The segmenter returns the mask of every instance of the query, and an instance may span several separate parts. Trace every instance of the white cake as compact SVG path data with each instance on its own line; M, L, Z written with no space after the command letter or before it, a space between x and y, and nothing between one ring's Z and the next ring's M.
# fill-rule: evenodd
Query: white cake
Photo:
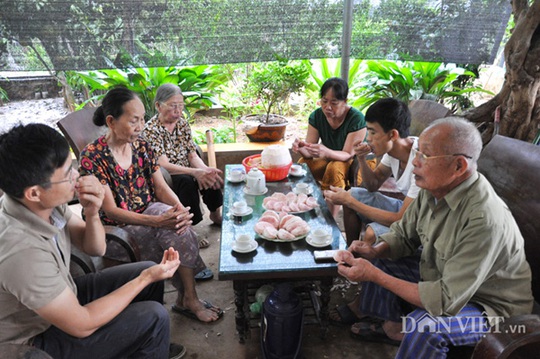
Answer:
M261 158L261 162L262 168L274 168L286 166L292 162L292 158L289 151L285 146L279 145L269 145L262 151Z

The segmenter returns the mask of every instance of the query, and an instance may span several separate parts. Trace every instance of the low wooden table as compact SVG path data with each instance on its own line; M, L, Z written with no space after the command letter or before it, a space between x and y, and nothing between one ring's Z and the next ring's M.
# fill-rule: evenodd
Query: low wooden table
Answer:
M321 325L321 333L326 332L330 291L333 279L337 274L337 265L333 263L315 263L313 250L345 249L346 243L326 205L321 191L307 167L303 165L307 172L304 177L290 177L278 182L267 182L268 193L255 196L244 193L245 184L226 181L224 189L223 221L222 226L218 275L219 280L232 280L235 294L236 314L236 324L241 343L245 342L246 334L249 334L250 322L249 303L255 289L262 284L283 281L298 283L305 282L320 282L320 289L315 289L309 284L308 296L312 303L313 321L306 317L305 323L316 322ZM310 184L314 190L312 194L317 200L319 207L306 213L299 214L309 225L311 229L324 228L332 233L333 242L325 248L314 248L303 239L292 242L275 242L266 240L256 235L254 227L264 210L262 203L264 198L276 192L290 193L295 185L302 182ZM257 241L259 246L255 251L248 253L238 253L231 250L236 237L241 234L248 234ZM242 218L229 216L233 201L245 200L253 210L252 214ZM226 165L226 179L233 168L243 167L240 165Z

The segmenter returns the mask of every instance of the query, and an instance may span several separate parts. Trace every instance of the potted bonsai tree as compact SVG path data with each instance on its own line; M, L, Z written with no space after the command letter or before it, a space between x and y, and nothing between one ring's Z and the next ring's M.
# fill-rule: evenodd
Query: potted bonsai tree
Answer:
M286 100L291 93L297 93L301 91L308 85L309 71L305 64L301 62L295 62L289 61L283 58L278 58L278 61L266 63L256 67L248 78L244 90L244 96L259 102L265 113L247 115L242 119L245 125L244 131L251 142L267 142L281 140L284 136L287 123L285 117L271 113L276 104Z

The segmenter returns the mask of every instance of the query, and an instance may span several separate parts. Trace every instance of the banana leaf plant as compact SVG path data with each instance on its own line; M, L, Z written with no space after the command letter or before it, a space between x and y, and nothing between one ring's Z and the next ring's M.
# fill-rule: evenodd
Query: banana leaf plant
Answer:
M103 97L107 90L119 85L125 86L139 95L145 107L147 119L155 114L154 100L157 89L164 83L172 83L178 85L182 90L184 95L186 114L189 118L198 110L209 108L217 102L214 96L216 90L225 78L218 66L199 65L192 67L157 67L153 68L139 67L129 67L125 69L105 69L93 71L86 71L70 72L70 76L78 78L88 89L88 97L78 108L84 107L87 103L97 103Z

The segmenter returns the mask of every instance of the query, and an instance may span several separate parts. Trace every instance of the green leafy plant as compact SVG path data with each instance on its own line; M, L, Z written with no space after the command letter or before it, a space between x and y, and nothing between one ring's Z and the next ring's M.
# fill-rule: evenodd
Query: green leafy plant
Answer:
M457 87L456 79L473 78L477 76L472 72L452 64L417 62L371 61L367 61L367 73L358 86L353 90L357 99L353 102L353 106L364 109L381 98L390 97L398 98L405 102L420 98L443 102L456 103L458 99L465 97L474 92L492 93L476 86L472 85L470 81L460 82L465 88Z
M290 61L278 57L278 61L265 63L256 63L252 72L247 78L243 94L254 103L260 101L265 113L263 119L263 123L267 122L274 106L279 102L285 102L286 98L292 93L296 93L301 91L308 85L309 71L303 62L299 61Z
M236 134L234 129L230 127L223 127L218 129L214 128L210 128L213 132L213 137L214 143L236 143ZM207 144L206 137L206 130L204 131L198 130L194 130L192 134L194 142L197 144Z
M4 103L9 101L9 98L7 93L1 86L0 88L0 105L3 105ZM8 81L10 81L9 80L3 77L2 78L4 79Z
M224 78L219 66L200 65L192 67L160 67L156 68L136 67L129 67L125 69L107 69L92 71L70 72L70 83L76 83L80 87L87 87L88 98L78 107L82 107L88 103L95 103L100 100L106 91L115 86L122 85L136 92L144 103L147 117L151 117L155 114L154 101L157 89L164 83L172 83L177 85L183 90L186 112L189 118L198 110L208 108L217 102L213 95Z

